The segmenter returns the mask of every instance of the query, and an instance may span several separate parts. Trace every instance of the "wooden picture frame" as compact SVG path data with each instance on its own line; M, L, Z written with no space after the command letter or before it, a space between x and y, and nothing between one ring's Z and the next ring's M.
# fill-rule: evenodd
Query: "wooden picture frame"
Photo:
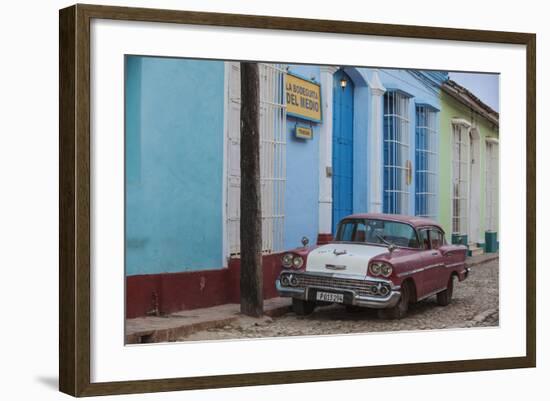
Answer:
M536 38L535 34L337 21L180 11L88 5L78 5L60 10L59 23L60 30L59 111L60 135L60 188L59 214L60 218L59 345L59 387L62 392L75 396L87 396L274 384L354 379L534 367L536 363L536 233L536 127ZM95 18L102 19L215 26L383 36L406 38L483 42L524 45L526 49L527 90L526 95L527 194L526 237L526 357L516 357L357 367L353 367L243 374L92 383L90 379L91 348L90 319L90 174L90 21Z

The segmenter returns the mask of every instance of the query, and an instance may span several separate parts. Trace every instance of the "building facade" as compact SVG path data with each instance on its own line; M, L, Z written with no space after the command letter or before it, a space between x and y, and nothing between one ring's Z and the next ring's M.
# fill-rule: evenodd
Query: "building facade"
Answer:
M442 86L441 94L442 112L440 128L440 188L439 197L440 211L438 220L448 234L453 242L468 245L471 254L485 252L495 252L498 248L499 213L499 115L465 88L452 81L447 81Z
M299 246L303 237L322 243L330 240L341 217L358 212L379 212L422 215L441 221L450 239L484 245L484 231L498 231L498 180L493 180L493 168L498 172L498 121L488 121L475 101L471 104L452 93L446 72L303 65L260 64L260 141L264 291L266 298L276 296L274 281L280 269L280 252ZM126 56L126 248L127 317L162 313L239 301L240 135L240 63L232 62ZM473 188L478 185L478 202L464 206L463 193L453 194L454 181L462 183L463 175L455 174L453 166L464 162L462 153L473 149L483 155L478 168L487 172L483 179L474 182L475 171L468 173L468 196L477 194ZM458 131L460 135L478 138L477 145L459 148L459 162L452 159ZM476 216L485 222L476 228L462 220L465 207L468 220ZM490 212L484 205L492 199Z

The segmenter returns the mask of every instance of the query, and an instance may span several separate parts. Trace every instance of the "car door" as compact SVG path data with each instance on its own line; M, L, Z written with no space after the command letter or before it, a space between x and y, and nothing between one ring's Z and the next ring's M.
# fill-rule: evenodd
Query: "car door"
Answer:
M415 280L417 288L417 297L422 298L434 291L435 285L434 280L435 276L432 271L434 267L433 266L438 259L435 251L431 249L429 233L431 228L426 227L418 230L421 251L419 255L420 260L419 265L415 274Z
M429 280L432 292L441 289L446 288L448 279L445 263L445 258L440 249L440 247L445 246L445 238L443 233L438 227L431 227L429 230L430 252L431 259L430 264L431 268L427 269Z

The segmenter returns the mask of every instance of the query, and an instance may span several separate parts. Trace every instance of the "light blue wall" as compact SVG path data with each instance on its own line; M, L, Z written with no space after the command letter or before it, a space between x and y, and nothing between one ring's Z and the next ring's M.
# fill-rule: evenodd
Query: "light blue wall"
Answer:
M410 186L409 207L408 213L412 215L415 211L415 150L416 121L415 104L427 104L440 111L440 89L430 83L438 83L446 78L447 74L442 72L420 72L402 69L379 69L377 70L382 85L388 90L401 90L412 96L409 105L409 159L412 163L413 174L412 175L412 181ZM374 70L370 69L365 69L367 76L371 79ZM382 168L380 180L383 184L383 170ZM383 153L383 141L379 152Z
M222 245L222 191L224 120L224 62L163 58L127 56L126 63L126 274L131 275L221 268L223 264Z
M301 238L306 235L314 245L318 233L319 181L319 124L309 122L288 116L287 121L286 167L287 175L285 194L284 248L288 249L301 246ZM319 83L320 77L320 70L318 66L293 65L289 67L290 72L307 79L313 78ZM311 125L313 129L313 140L295 138L294 131L296 123L307 126Z

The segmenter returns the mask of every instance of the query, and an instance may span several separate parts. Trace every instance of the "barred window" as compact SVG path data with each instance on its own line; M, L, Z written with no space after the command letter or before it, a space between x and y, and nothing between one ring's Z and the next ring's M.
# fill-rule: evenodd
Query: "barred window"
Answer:
M415 214L422 217L436 218L437 198L437 121L437 111L429 106L417 105L416 110L415 167L415 180L416 184L415 201Z
M409 146L409 97L402 93L397 91L387 91L384 96L384 202L383 209L385 213L406 214L408 210L409 195L408 182L408 175L410 172L408 158Z
M259 65L260 81L260 170L262 221L262 249L264 253L271 253L283 250L284 208L284 195L286 183L286 103L284 93L284 82L286 70L284 65L263 63ZM227 212L228 250L230 255L240 255L240 188L241 184L240 169L240 63L228 63L229 70L227 132L228 139L227 152Z
M468 213L469 165L469 154L470 132L469 128L461 124L453 124L452 127L452 186L452 232L456 234L464 234L468 233L467 220Z

